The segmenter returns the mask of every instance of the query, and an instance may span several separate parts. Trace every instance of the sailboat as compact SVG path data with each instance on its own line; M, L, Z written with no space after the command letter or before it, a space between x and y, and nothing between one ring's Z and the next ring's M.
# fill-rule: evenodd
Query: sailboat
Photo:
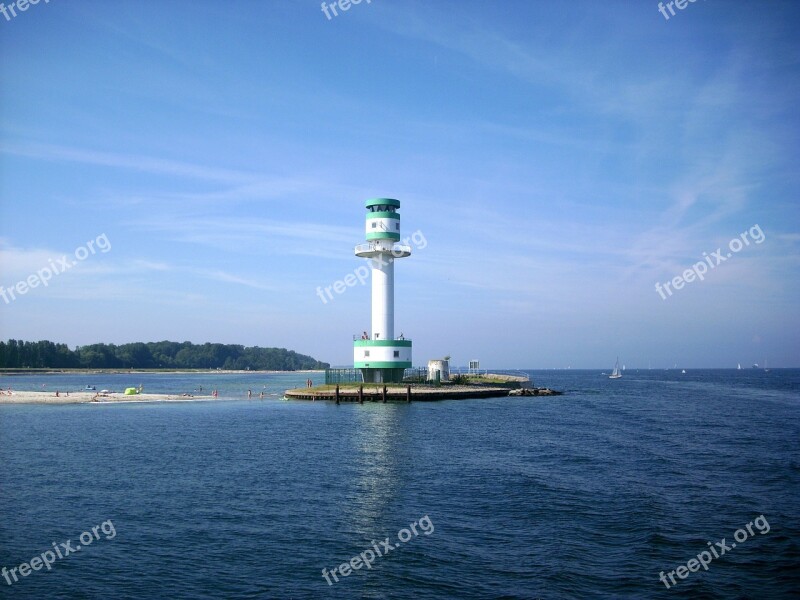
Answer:
M771 370L767 368L767 360L765 357L764 362L764 370L765 372L769 372Z
M614 369L609 377L610 379L614 379L621 378L622 376L619 366L619 362L618 357L617 358Z
M742 368L740 363L737 363L737 370L741 370Z

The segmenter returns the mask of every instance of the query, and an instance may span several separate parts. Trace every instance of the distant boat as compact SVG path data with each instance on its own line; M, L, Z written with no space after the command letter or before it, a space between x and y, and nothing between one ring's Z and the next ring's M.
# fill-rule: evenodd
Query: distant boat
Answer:
M764 364L764 370L765 372L769 372L771 370L767 368L767 360L765 357Z
M741 370L742 368L740 363L737 363L737 370Z
M622 370L623 371L627 370L626 369L626 367L623 363Z
M759 363L754 363L752 366L753 369L758 369L760 368L758 364Z
M617 358L614 369L609 377L611 379L615 379L623 377L620 371L618 357Z
M682 369L682 374L686 374L686 373L685 369Z

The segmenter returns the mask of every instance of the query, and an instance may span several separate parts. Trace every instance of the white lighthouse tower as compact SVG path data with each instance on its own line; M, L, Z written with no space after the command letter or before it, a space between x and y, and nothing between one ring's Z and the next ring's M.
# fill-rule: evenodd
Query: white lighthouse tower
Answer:
M410 256L411 248L397 243L400 239L400 216L398 212L401 203L396 199L379 198L366 201L366 243L357 245L355 249L356 256L370 259L372 274L372 308L371 331L354 338L354 367L361 370L364 382L373 383L402 382L404 369L412 366L412 342L402 337L396 339L394 328L394 264L397 259Z

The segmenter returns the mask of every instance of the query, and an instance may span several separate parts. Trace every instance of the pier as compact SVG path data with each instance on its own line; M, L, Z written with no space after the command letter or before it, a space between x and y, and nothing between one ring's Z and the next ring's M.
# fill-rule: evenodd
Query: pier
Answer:
M297 400L324 401L360 403L367 402L401 402L488 398L515 396L546 396L558 395L562 393L546 388L512 388L508 386L480 385L451 385L443 386L411 384L399 385L364 384L358 385L329 385L287 390L284 395L285 399Z

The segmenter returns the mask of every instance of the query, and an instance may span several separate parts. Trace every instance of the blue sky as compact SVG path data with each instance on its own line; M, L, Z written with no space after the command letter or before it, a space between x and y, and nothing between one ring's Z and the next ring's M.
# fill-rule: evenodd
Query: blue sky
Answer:
M328 20L317 1L49 1L0 21L0 285L8 289L103 235L109 246L7 303L0 299L0 337L77 343L171 340L287 347L335 364L352 363L352 335L369 328L370 288L356 284L324 305L317 293L362 265L352 248L363 240L364 200L375 197L399 198L404 236L420 231L427 244L396 265L396 329L414 340L415 364L449 353L456 365L475 358L490 368L611 368L617 355L629 367L733 367L768 360L771 366L800 366L800 210L800 38L800 7L796 3L697 1L666 20L653 2L475 2L367 0ZM664 299L655 290L757 224L764 236Z

